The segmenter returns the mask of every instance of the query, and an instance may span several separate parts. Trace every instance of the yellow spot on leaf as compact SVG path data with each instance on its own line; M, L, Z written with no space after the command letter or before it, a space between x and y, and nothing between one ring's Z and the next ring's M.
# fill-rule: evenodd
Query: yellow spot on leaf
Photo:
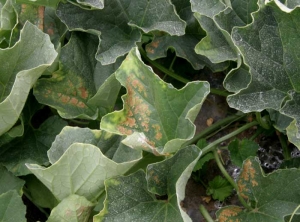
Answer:
M236 219L232 219L232 217L234 217L238 215L238 213L242 211L241 208L237 207L231 207L229 208L228 208L224 210L222 210L219 216L219 222L240 222L240 220Z

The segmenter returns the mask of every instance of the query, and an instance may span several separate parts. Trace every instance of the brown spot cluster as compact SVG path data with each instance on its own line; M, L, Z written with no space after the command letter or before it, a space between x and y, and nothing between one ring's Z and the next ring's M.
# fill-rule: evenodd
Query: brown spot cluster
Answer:
M87 106L81 101L80 101L75 97L66 95L61 93L57 93L57 95L60 99L61 102L65 104L69 104L80 108L84 108Z
M240 222L240 220L238 219L232 219L232 217L234 217L238 215L242 210L241 208L237 207L232 207L222 210L219 216L219 222Z
M245 193L249 191L250 190L246 188L246 184L249 182L251 182L252 187L258 186L258 182L255 179L256 171L252 165L252 162L249 160L247 160L244 164L242 173L241 174L240 178L238 182L238 186L239 190L240 193L243 198L248 198L248 197Z
M154 128L155 132L155 139L157 140L161 140L162 139L162 135L160 125L156 124L152 124L152 128Z
M153 41L149 44L146 46L146 51L151 54L154 54L154 50L159 46L160 40L155 40Z

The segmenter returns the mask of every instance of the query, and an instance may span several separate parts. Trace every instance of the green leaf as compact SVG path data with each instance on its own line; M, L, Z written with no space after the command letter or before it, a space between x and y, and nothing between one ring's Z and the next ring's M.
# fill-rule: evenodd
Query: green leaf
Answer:
M54 141L55 137L67 123L63 120L56 116L48 118L37 130L29 126L26 127L24 136L19 138L14 139L12 142L5 145L1 147L0 154L0 163L7 167L9 171L13 172L16 176L25 175L31 172L26 168L25 163L29 162L31 163L44 164L48 164L47 151L51 146L51 143Z
M193 170L193 172L195 172L201 169L202 169L203 165L207 162L213 159L214 159L214 157L212 153L210 153L212 152L208 153L201 157L196 164Z
M3 61L0 67L0 74L1 72L0 81L1 82L0 91L0 135L6 132L16 123L23 108L30 89L43 72L54 60L57 54L52 45L48 36L44 34L35 26L29 23L26 23L21 33L20 41L11 48L5 49L0 49L0 60Z
M237 183L239 188L239 192L242 197L248 199L252 204L254 210L246 211L237 206L233 206L225 207L218 211L217 214L219 221L229 222L230 221L253 221L276 222L284 222L284 217L293 213L293 212L300 203L299 197L300 193L299 183L300 173L300 169L295 169L277 170L265 176L262 170L258 158L251 157L244 162L243 169ZM300 214L299 209L296 214Z
M31 175L27 175L24 179L26 180L26 184L24 188L24 194L25 192L31 197L31 201L36 205L42 208L46 208L53 209L56 205L57 207L58 202L57 200L46 186L35 177L34 175L30 174Z
M7 170L4 166L0 165L0 181L2 181L2 183L0 183L0 195L5 193L11 190L16 190L21 196L21 191L23 186L25 182L12 174L12 173Z
M192 6L193 12L198 12L198 13L206 16L207 17L213 18L214 16L215 15L219 13L223 10L224 10L226 6L222 1L218 0L191 0L191 4Z
M72 144L76 143L80 143L91 144L98 147L105 156L109 158L118 163L120 163L139 160L142 156L141 151L134 150L128 147L121 143L122 137L118 135L112 134L104 131L98 130L92 130L88 128L84 128L72 127L66 126L56 137L51 147L48 151L48 155L50 163L53 164L59 160L59 159Z
M56 221L65 222L84 222L88 221L89 217L94 206L94 204L87 200L85 197L76 195L73 194L64 199L52 210L47 222L58 222Z
M51 166L47 168L34 164L26 164L29 170L52 192L56 199L60 201L72 194L76 194L80 196L84 196L87 200L92 201L96 200L99 195L104 191L104 180L111 177L124 174L127 170L135 164L137 160L130 161L122 163L117 163L111 160L104 155L102 153L99 148L90 144L76 143L71 145L58 161Z
M171 84L167 84L151 71L153 70L147 66L141 61L139 53L135 47L129 54L115 74L118 80L127 90L127 94L122 97L124 104L124 108L120 111L116 111L103 117L100 125L101 129L114 133L129 136L122 142L133 148L146 150L151 152L164 154L177 151L185 141L190 140L194 135L196 126L192 123L197 115L202 104L209 91L209 84L206 82L190 82L183 88L179 90L175 89Z
M233 190L233 188L231 184L225 179L220 176L216 176L213 180L209 182L208 187L206 193L208 195L212 195L213 199L216 199L220 201L224 201L225 199L226 198L232 194Z
M201 55L196 54L194 49L196 45L201 39L205 33L201 28L198 22L193 15L191 8L190 2L187 0L172 0L172 2L175 6L178 14L187 24L185 31L185 35L179 36L172 36L165 34L160 33L155 35L153 41L146 46L147 55L150 59L155 60L159 58L167 57L167 50L171 48L175 50L177 56L185 59L190 62L194 69L201 69L207 66L212 69L217 70L222 70L227 66L221 65L223 64L217 65L213 64L205 57Z
M17 192L16 190L12 190L10 191L0 195L0 221L7 222L16 222L16 221L20 222L24 222L26 221L25 216L26 212L26 208L22 201L21 197Z
M253 14L254 22L246 27L240 28L235 28L232 34L232 38L244 57L245 63L250 67L251 81L247 88L242 90L236 94L228 97L228 102L230 106L244 112L259 111L266 109L273 109L278 111L282 114L295 119L287 129L287 133L291 142L295 143L296 146L300 147L299 140L300 136L299 131L300 126L299 123L300 119L299 112L300 96L299 92L300 88L300 77L294 74L298 72L300 62L297 49L298 45L297 41L291 41L298 38L297 32L300 15L300 9L296 8L292 11L277 1L272 1L268 3L257 12Z
M228 150L229 148L232 163L236 166L241 167L242 167L244 159L245 160L251 156L256 156L257 151L259 147L259 145L253 141L246 139L241 140L235 139L228 145Z
M97 55L97 59L104 65L110 64L115 62L117 58L128 53L141 39L141 31L146 32L146 33L155 30L165 31L171 35L183 35L185 28L185 22L180 19L176 13L174 7L169 1L161 0L146 0L134 1L126 0L122 1L116 0L106 1L104 9L100 10L86 10L71 4L59 4L57 11L58 17L68 26L69 30L84 30L94 34L101 35L101 46L98 51ZM74 14L76 14L76 18L74 20Z
M147 175L141 170L128 176L121 176L114 178L105 181L107 196L104 204L104 208L99 214L94 217L94 222L103 221L117 221L121 220L126 222L135 221L191 221L187 214L181 209L180 202L184 199L185 193L185 186L194 166L200 155L200 150L194 146L190 146L179 151L171 158L161 162L149 165L147 168ZM168 195L167 200L156 200L154 193L160 195Z

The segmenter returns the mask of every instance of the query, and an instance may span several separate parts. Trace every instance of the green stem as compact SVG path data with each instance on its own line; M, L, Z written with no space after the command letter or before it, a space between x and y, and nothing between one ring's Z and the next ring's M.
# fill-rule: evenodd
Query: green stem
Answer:
M191 81L173 72L169 69L166 68L160 64L155 61L154 61L147 57L147 55L145 51L142 47L139 47L139 50L143 58L144 59L148 62L153 66L155 67L167 75L173 78L182 83L186 84ZM210 91L213 94L222 96L226 97L231 94L229 92L217 89L211 88Z
M292 222L292 220L297 211L298 209L299 211L300 205L298 205L298 206L293 212L289 221L290 222Z
M260 135L263 131L263 130L260 126L255 133L251 136L249 140L254 141L258 135Z
M214 222L214 221L204 206L201 204L199 207L199 209L203 217L204 217L207 222Z
M169 67L169 70L172 71L173 70L173 66L177 57L175 54L174 56L171 63Z
M213 124L202 131L198 134L196 135L189 141L184 144L183 147L193 144L195 144L199 139L204 138L213 133L217 130L222 129L226 126L245 117L247 115L243 114L245 115L232 115L225 118Z
M251 210L253 209L246 203L246 202L239 194L239 190L237 185L228 173L221 162L220 158L218 154L217 150L213 150L214 157L218 166L220 170L224 176L234 188L236 191L239 199L241 203L246 209Z
M256 115L256 119L260 126L264 128L265 129L270 129L270 126L267 122L266 118L262 117L260 112L256 112L255 115Z
M40 207L36 204L34 202L29 194L26 189L23 189L23 193L30 202L31 200L31 203L35 205L41 212L45 214L48 219L49 215L44 209Z
M258 124L258 122L254 121L249 123L248 123L236 130L220 138L209 144L209 145L202 149L202 156L211 151L214 150L216 145L220 144L220 143L229 139L232 137L233 137L248 129L249 128Z
M287 143L282 133L278 132L277 133L278 137L282 147L283 151L283 155L285 160L289 160L291 158Z

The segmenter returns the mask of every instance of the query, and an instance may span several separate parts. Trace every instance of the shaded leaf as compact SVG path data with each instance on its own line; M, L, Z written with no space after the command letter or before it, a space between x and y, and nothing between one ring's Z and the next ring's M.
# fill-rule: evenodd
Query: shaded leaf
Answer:
M35 175L30 174L25 177L26 185L23 189L25 189L28 194L30 195L31 199L32 202L36 205L40 207L45 208L53 209L58 203L58 201L56 199L47 187L34 176Z
M164 82L156 75L152 71L152 69L145 65L141 60L137 49L133 49L129 54L115 74L117 79L127 90L127 94L122 97L124 104L124 108L120 111L116 111L103 117L99 127L109 132L128 136L122 143L134 148L142 149L156 153L165 153L174 152L178 150L184 142L192 138L195 132L195 125L192 123L197 115L204 100L209 91L209 86L207 82L190 82L183 88L179 90L175 89L172 85Z
M169 1L161 0L142 0L138 1L122 0L112 0L107 2L103 10L86 10L71 4L59 4L57 11L57 13L61 20L67 25L70 30L84 30L99 35L101 34L101 46L98 51L97 55L97 59L104 65L110 64L115 62L117 58L128 53L141 39L141 31L148 32L155 30L160 30L168 33L172 35L184 35L185 22L181 20L175 12L174 7ZM74 18L74 14L76 14L76 18Z
M245 160L251 156L256 156L257 151L259 147L259 145L253 141L245 139L241 140L236 139L232 141L231 141L229 145L228 146L230 153L231 160L234 165L240 167L242 167L244 159Z
M32 4L40 6L46 6L54 8L56 8L58 4L61 0L17 0L15 1L19 3Z
M55 137L67 123L63 120L55 116L48 118L37 130L29 126L26 127L24 136L19 138L14 139L12 142L5 145L1 147L0 154L0 162L16 175L25 175L31 172L26 168L25 163L48 164L47 151L51 145Z
M15 221L21 222L25 222L26 220L25 216L26 210L26 208L22 201L21 197L17 192L16 190L12 190L0 195L0 221L11 222L17 222Z
M88 221L90 215L93 207L94 207L94 204L88 201L85 197L76 195L73 194L64 199L52 210L47 222L58 222L56 221L65 222L84 222Z
M293 212L300 203L299 197L300 193L299 183L300 173L299 169L295 169L277 170L265 176L261 168L259 160L253 157L248 159L244 162L243 169L240 175L237 183L239 188L239 192L242 197L248 199L252 204L254 210L246 211L237 206L233 206L225 207L218 211L217 214L218 219L225 222L234 221L253 221L276 222L284 222L284 217L293 213ZM299 209L296 214L300 214Z
M21 196L21 191L23 186L25 182L12 174L12 173L7 170L4 166L0 165L0 181L2 181L2 183L0 183L0 195L5 193L11 190L16 190Z
M110 179L105 181L107 196L104 204L104 208L99 214L94 217L94 222L103 221L116 221L121 220L127 222L138 220L141 221L191 221L187 214L181 209L180 202L184 199L185 193L185 186L194 166L200 155L200 150L194 146L190 146L179 151L171 158L159 163L151 164L147 167L147 176L143 171L139 171L126 177L122 176ZM168 200L156 200L154 193L161 195L168 194Z
M135 164L137 160L130 161L122 163L117 163L109 159L104 155L101 152L99 148L93 145L89 144L76 143L71 145L58 161L51 166L47 168L34 164L26 164L29 170L50 190L58 201L60 201L72 194L76 194L80 196L84 196L87 200L92 201L96 200L103 191L104 189L104 180L111 177L124 174L129 168Z
M3 63L0 67L0 71L3 75L0 75L0 82L2 83L0 87L0 135L9 130L15 123L17 121L26 101L29 91L33 85L47 67L51 65L57 55L50 41L49 36L45 35L33 25L29 23L26 23L21 33L20 41L11 48L5 49L0 49L0 59Z

